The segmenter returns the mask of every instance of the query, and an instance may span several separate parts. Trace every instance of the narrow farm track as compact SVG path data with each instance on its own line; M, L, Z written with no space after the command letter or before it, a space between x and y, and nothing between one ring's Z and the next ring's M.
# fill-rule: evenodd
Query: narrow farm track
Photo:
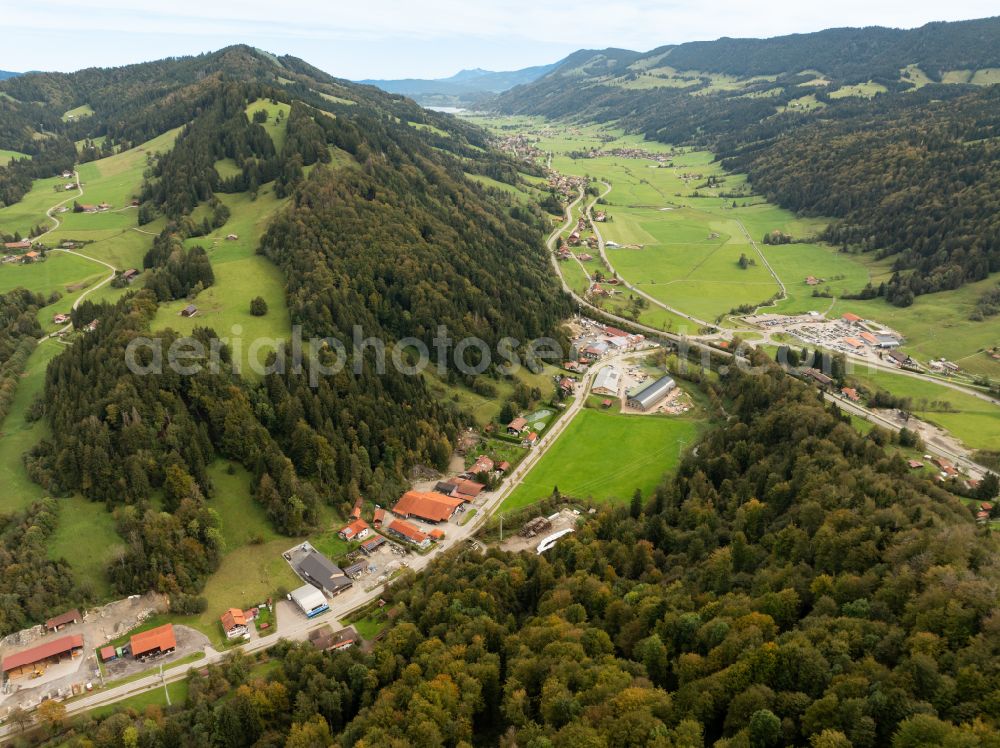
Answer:
M113 280L117 271L115 267L104 261L72 251L58 248L54 248L46 251L55 252L61 252L82 258L101 265L111 270L111 274L95 285L87 289L77 297L72 306L73 311L77 309L82 301L90 294ZM46 217L53 221L53 226L35 238L36 241L58 229L63 224L53 213L71 200L75 200L83 196L84 192L80 181L78 172L74 171L73 174L77 189L76 194L64 199L46 210ZM72 327L72 322L56 331L43 336L39 342L43 342L51 337L63 334Z

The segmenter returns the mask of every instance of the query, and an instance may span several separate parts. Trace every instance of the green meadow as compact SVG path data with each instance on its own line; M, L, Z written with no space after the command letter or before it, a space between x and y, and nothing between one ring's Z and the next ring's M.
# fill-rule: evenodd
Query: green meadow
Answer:
M666 474L676 469L684 449L694 443L704 422L692 417L624 415L585 407L575 418L514 491L503 501L502 509L513 510L527 506L551 495L555 486L564 495L601 502L610 501L628 501L637 488L647 497Z
M28 155L15 151L0 148L0 165L5 165L13 159L32 158Z
M232 211L226 224L209 235L186 240L187 246L202 245L208 253L215 275L215 283L203 291L193 300L182 299L160 304L152 325L154 329L172 329L187 334L197 327L213 327L221 337L235 336L234 327L239 326L242 343L239 359L246 376L255 376L248 366L251 355L263 364L268 352L274 349L277 341L287 339L291 329L290 317L285 301L284 278L279 268L264 256L255 253L261 236L272 216L285 203L274 196L272 185L261 188L255 201L246 193L222 194L218 196ZM268 304L268 314L258 317L250 315L250 300L259 294ZM193 317L182 317L179 312L190 303L194 303L200 311ZM261 341L252 352L250 345L255 341ZM237 240L226 240L229 234L237 235Z
M261 124L271 137L276 149L280 154L285 142L287 133L287 120L291 106L284 103L274 103L265 99L259 99L246 106L246 115L252 120L253 114L262 109L266 111L268 116L267 121ZM282 116L280 122L278 118L279 111Z
M864 371L859 367L852 377L869 390L884 389L898 396L911 398L911 412L922 419L944 428L970 448L995 451L1000 443L1000 408L984 400L939 384L883 370Z
M89 284L109 275L111 271L93 262L64 252L50 252L45 259L28 264L18 263L5 263L0 266L0 293L5 293L17 287L23 287L33 292L47 294L56 291L66 294L67 289L77 283L85 282Z
M73 119L78 119L91 116L95 113L90 104L86 103L64 112L61 118L64 122Z

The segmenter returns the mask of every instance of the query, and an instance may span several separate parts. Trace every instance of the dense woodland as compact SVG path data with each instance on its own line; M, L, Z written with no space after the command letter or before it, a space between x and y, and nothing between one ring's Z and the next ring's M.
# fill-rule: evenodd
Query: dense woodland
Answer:
M82 725L69 746L188 746L439 746L750 746L996 746L1000 676L1000 631L996 610L996 539L978 532L966 507L929 481L910 474L901 458L884 453L877 432L863 437L808 389L775 370L759 376L732 370L716 388L732 417L686 457L676 477L629 507L608 508L544 556L456 550L437 560L427 572L394 585L389 600L401 613L388 635L368 653L321 654L304 645L284 645L271 653L280 663L267 681L254 677L245 658L192 677L189 703L166 713L121 714Z
M755 189L785 208L836 219L823 238L850 251L869 251L892 257L900 274L883 288L857 289L865 298L883 294L893 304L908 306L916 295L952 289L1000 270L1000 231L996 198L1000 177L997 142L1000 88L930 84L918 90L900 79L900 69L915 63L935 82L947 70L984 68L996 65L1000 18L927 26L915 30L839 29L763 40L725 39L666 47L643 54L622 50L580 51L540 80L498 96L494 105L505 113L584 117L599 122L616 122L651 139L715 150L727 168L747 173ZM610 84L609 74L626 81L640 74L628 66L668 66L691 72L689 87L633 90ZM698 72L748 76L776 75L738 90L706 92L712 81ZM826 90L871 80L889 89L872 100L831 97ZM781 109L806 93L813 93L822 108L811 111ZM816 77L816 70L831 82L828 87L798 87ZM776 95L753 96L777 88Z
M16 289L0 296L0 424L8 413L19 381L31 353L35 348L42 331L37 319L38 310L46 304L46 299L39 294L33 294L24 289Z

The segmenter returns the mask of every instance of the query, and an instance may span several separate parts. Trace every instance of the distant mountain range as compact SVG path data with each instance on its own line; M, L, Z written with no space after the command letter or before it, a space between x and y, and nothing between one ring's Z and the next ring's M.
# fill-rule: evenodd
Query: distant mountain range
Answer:
M498 72L485 70L479 68L463 70L449 78L435 79L363 80L358 83L375 86L387 92L408 96L424 106L471 106L517 86L532 83L563 63L557 62L552 64L525 68L519 70Z

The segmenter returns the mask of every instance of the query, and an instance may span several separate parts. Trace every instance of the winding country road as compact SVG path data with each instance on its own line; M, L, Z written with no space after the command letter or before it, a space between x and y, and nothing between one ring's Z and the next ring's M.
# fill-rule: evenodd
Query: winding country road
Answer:
M50 252L61 252L79 257L101 265L111 270L110 275L94 285L86 289L77 297L72 306L73 311L77 309L86 296L102 287L114 279L117 271L115 267L101 260L69 250L58 248L46 250ZM83 196L84 192L80 181L78 172L74 170L73 175L77 190L76 194L64 199L46 210L46 217L54 223L51 228L36 237L33 241L37 241L59 228L63 224L53 213L68 202ZM43 336L38 342L43 342L52 337L61 335L72 328L72 322L68 324L58 330Z

